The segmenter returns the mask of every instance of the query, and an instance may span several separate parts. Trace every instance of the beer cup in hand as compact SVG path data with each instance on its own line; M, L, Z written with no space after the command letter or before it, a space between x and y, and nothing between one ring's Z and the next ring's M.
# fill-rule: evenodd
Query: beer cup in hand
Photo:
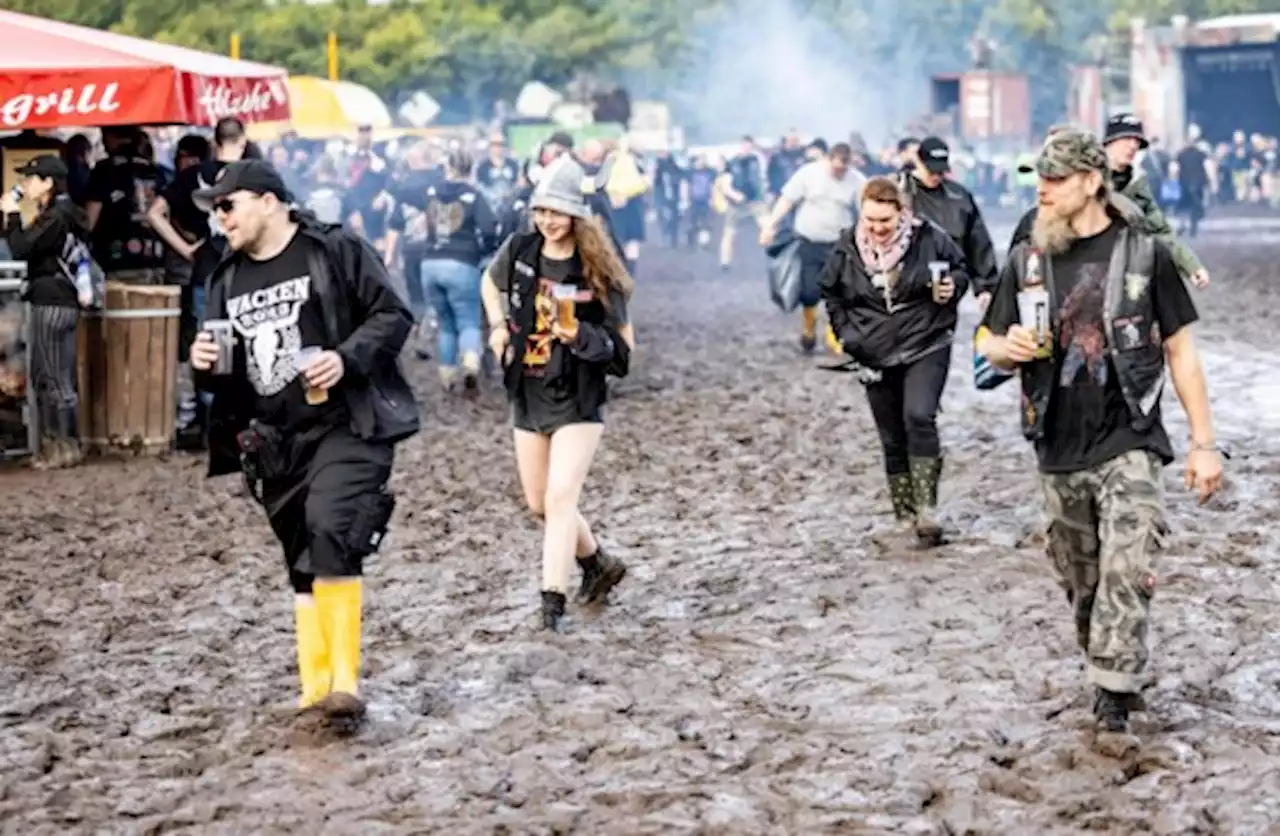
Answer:
M1016 363L1027 363L1033 360L1040 346L1036 333L1032 330L1022 325L1012 325L1006 335L1006 353L1009 359Z
M955 289L954 279L948 275L940 278L933 283L933 299L936 304L945 305L954 297Z
M206 372L212 369L219 359L220 349L212 334L206 331L202 331L196 337L190 349L190 361L192 368L198 371Z

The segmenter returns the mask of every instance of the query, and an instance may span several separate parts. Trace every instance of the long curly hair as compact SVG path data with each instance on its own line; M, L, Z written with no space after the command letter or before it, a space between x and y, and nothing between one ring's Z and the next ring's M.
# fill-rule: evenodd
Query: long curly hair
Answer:
M610 309L609 294L611 290L616 291L626 298L630 298L634 289L634 283L611 240L604 230L599 219L593 217L588 219L574 218L572 222L572 234L587 283L594 294L606 307Z

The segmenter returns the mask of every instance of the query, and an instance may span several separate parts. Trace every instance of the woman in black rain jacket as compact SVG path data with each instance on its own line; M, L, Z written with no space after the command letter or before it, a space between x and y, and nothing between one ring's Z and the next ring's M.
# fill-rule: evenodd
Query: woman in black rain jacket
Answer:
M830 321L846 353L864 368L867 398L880 435L894 514L926 547L940 544L942 531L936 519L937 493L942 461L936 418L947 376L959 301L970 285L967 263L960 249L943 229L910 213L898 185L888 178L874 178L863 190L857 223L842 236L824 270L820 285Z

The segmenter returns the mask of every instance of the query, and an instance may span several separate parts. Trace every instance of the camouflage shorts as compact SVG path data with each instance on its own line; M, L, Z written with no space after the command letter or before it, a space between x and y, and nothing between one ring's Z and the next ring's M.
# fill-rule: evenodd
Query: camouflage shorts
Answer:
M1154 561L1167 532L1162 495L1161 460L1144 449L1130 452L1088 470L1067 474L1041 474L1049 521L1049 555L1074 611L1077 639L1087 658L1089 683L1120 693L1135 692L1148 661L1147 635L1150 604L1155 585Z

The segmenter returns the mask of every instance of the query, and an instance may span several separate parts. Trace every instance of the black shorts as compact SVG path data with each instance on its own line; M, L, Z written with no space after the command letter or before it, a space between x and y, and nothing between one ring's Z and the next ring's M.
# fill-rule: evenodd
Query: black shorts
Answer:
M366 441L355 436L346 424L291 440L283 454L286 476L263 479L263 499L272 528L282 546L291 584L296 592L309 593L313 577L359 577L363 571L363 560L377 549L370 536L384 531L393 503L385 488L392 471L394 448L390 444Z
M583 408L574 392L548 387L540 381L526 379L512 402L513 424L516 429L539 434L549 435L566 426L577 424L604 423L603 407Z

